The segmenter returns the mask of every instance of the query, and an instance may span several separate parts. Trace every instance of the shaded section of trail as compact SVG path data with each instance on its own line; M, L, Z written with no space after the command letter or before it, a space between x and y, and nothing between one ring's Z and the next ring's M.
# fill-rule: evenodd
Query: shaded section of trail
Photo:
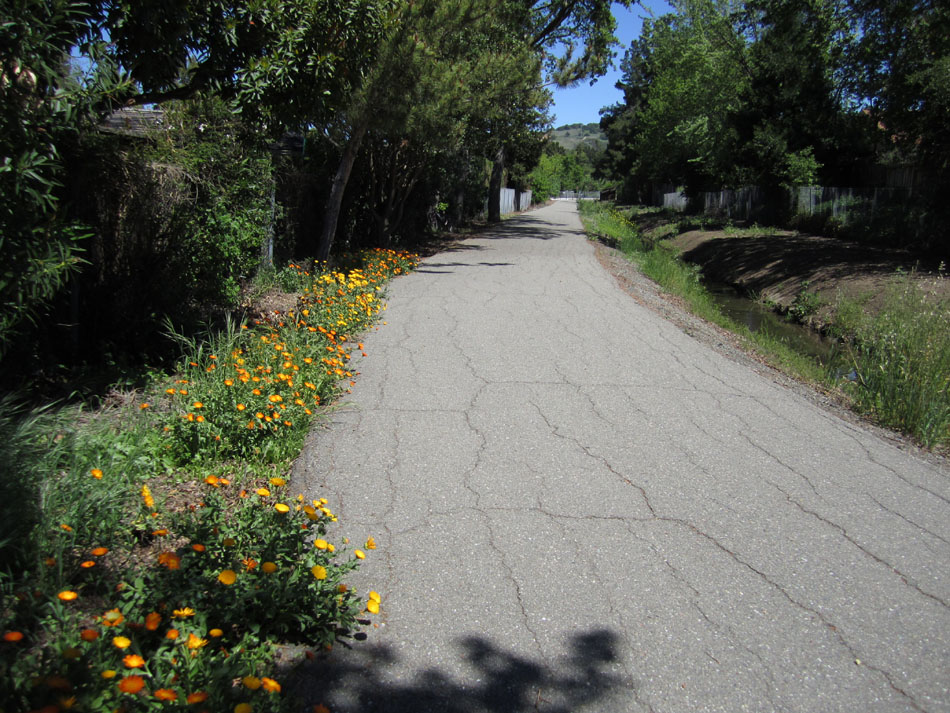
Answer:
M310 497L326 497L341 519L339 534L358 542L373 534L378 543L353 580L359 591L378 590L384 606L366 640L338 648L301 671L301 691L337 712L373 711L950 711L950 480L946 468L919 460L695 341L622 292L595 259L571 204L560 203L507 221L502 227L427 259L417 272L393 283L386 325L366 337L357 387L326 429L315 432L295 470L294 483Z

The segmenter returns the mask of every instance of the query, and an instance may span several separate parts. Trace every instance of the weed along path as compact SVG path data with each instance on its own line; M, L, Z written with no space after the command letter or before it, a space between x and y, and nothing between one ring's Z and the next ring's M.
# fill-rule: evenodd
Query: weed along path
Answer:
M326 497L340 517L339 531L356 545L372 534L377 543L351 581L364 594L372 588L383 596L379 624L349 648L339 646L303 667L300 688L309 702L343 712L688 711L950 711L950 471L906 452L864 428L842 420L767 377L708 348L630 297L599 264L571 203L559 203L521 216L422 262L417 272L391 283L386 325L366 336L358 383L326 428L315 432L296 468L294 486L311 497Z

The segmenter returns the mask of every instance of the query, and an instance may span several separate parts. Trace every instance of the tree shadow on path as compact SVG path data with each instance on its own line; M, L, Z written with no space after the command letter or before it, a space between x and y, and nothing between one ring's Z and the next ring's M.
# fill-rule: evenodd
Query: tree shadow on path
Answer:
M617 651L619 636L604 629L573 634L558 661L549 663L507 652L485 637L469 636L456 640L457 655L445 665L455 669L459 663L465 671L464 680L435 666L416 671L404 680L392 680L386 669L400 662L389 646L356 644L343 650L337 649L301 666L295 673L294 691L310 706L322 703L335 713L516 713L524 711L544 711L548 713L567 713L581 709L602 710L607 698L623 696L634 709L636 696L633 684L621 671Z

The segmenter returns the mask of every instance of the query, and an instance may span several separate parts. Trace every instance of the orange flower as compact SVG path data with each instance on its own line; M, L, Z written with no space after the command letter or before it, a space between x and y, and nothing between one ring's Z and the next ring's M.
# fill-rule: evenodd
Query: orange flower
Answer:
M274 562L270 561L265 561L261 566L262 572L269 574L275 572L278 568Z
M166 633L165 638L169 640L176 640L179 636L179 631L175 629L169 629Z
M145 684L144 679L138 675L131 675L124 678L118 683L118 687L121 692L131 694L135 694L142 690Z
M150 631L155 631L161 621L161 615L156 612L150 612L146 617L145 624L145 628Z
M281 403L283 400L281 396L275 394L268 397L268 400L273 403Z
M228 569L222 571L218 576L218 580L224 584L229 586L235 583L236 579L236 573L232 570Z
M196 543L191 545L192 549L196 552L203 552L207 549L206 548L203 544Z
M172 552L163 552L159 554L158 559L159 564L166 566L170 570L176 570L180 569L180 563L181 559L180 556Z
M17 631L6 631L3 636L3 640L7 642L18 642L22 640L24 636L21 632Z
M143 501L147 508L152 509L154 508L154 499L152 495L150 490L147 485L143 485L141 489L140 494L143 499Z
M261 680L262 688L267 691L274 693L280 692L281 688L280 684L275 680L271 678L266 677L262 677Z
M118 608L106 611L102 617L103 626L117 626L124 621L124 617Z
M215 487L219 487L219 478L215 475L208 475L205 479L206 483Z
M258 562L251 558L247 558L242 561L247 571L251 571L257 567Z
M94 468L90 470L90 474L96 479L102 479L103 477L103 472L100 468Z
M95 566L96 562L92 560L88 560L81 563L79 567L86 568L90 568Z
M175 691L171 689L164 689L158 689L154 692L154 696L160 700L167 701L175 701L179 695Z
M209 694L203 691L199 691L188 694L185 701L189 704L201 703L207 700L209 696Z
M72 532L73 528L67 524L64 523L60 525L60 528L64 531L68 532Z
M72 601L78 598L78 593L74 591L70 590L65 590L58 593L57 597L63 601Z
M154 531L153 531L152 535L154 536L158 536L159 537L168 535L169 531L167 528L161 528Z
M149 408L151 406L147 403L143 403L139 405L140 410L144 410Z
M204 404L203 403L199 401L195 401L193 404L193 408L198 409L199 409L203 408Z
M104 555L109 551L108 548L102 547L97 547L91 550L90 554L94 556L100 556Z
M376 543L374 538L371 535L366 541L365 545L366 549L371 550L376 549Z
M98 631L89 628L81 629L80 635L81 639L85 641L90 642L96 640L99 636Z
M145 662L144 658L137 654L129 654L124 657L123 660L124 665L128 668L140 668L144 666Z
M189 633L187 641L185 643L186 647L193 650L201 648L207 645L208 641L197 636L193 633Z
M244 411L246 408L246 406L242 403L240 403L236 405L236 410L240 411Z
M219 628L213 628L207 633L213 638L220 638L224 632Z

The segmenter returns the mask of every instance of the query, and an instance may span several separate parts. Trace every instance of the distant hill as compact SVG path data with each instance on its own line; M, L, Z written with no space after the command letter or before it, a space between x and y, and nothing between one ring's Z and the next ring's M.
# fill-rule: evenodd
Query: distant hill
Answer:
M573 150L579 143L592 143L601 148L606 146L607 140L598 123L578 124L568 124L558 127L551 132L551 138L567 150Z

